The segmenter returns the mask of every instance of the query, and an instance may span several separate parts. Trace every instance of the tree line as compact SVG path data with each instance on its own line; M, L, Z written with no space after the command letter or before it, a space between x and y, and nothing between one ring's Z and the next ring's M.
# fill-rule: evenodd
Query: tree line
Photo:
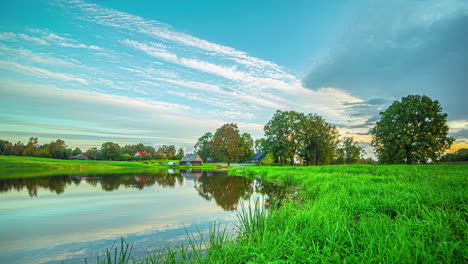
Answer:
M15 143L4 140L0 140L0 155L28 156L35 157L39 157L59 159L67 159L71 156L76 156L80 154L86 155L89 159L96 160L112 160L119 161L142 160L150 160L154 159L159 160L170 160L175 159L180 160L184 156L184 152L182 148L176 149L175 145L164 145L156 149L150 146L146 146L141 143L134 145L126 145L121 147L118 143L109 142L103 143L100 148L93 147L88 149L84 152L78 147L73 149L68 147L64 140L58 139L49 143L44 144L40 144L37 137L30 137L28 143L25 144L20 141ZM143 152L144 155L134 155L139 152Z
M268 153L264 160L266 164L275 162L281 165L326 165L335 164L376 163L371 158L363 159L365 152L352 137L341 137L336 127L317 114L307 114L294 111L277 111L264 127L264 138L258 139L254 143L249 133L240 134L237 124L223 124L213 135L210 131L201 136L195 145L195 152L201 156L205 161L210 158L227 162L246 162L255 152L264 151ZM372 139L372 144L380 164L405 164L436 162L446 160L462 160L463 154L451 154L444 156L446 151L455 140L448 136L447 114L443 113L440 103L424 95L410 95L392 103L387 109L379 114L380 118L371 131Z
M207 132L199 138L194 147L196 153L200 155L205 161L210 159L228 162L247 162L257 152L264 151L268 153L264 160L266 164L276 162L282 165L287 164L293 165L299 163L307 165L346 164L358 163L363 153L362 149L352 137L346 137L340 140L338 131L335 127L316 114L306 114L293 111L282 111L278 110L264 128L265 137L254 141L249 133L240 133L236 123L224 124L213 133Z

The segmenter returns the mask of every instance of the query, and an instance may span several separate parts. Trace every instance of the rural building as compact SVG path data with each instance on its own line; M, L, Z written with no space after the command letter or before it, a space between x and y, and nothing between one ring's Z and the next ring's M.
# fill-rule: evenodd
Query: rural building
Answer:
M138 152L134 154L134 157L143 156L145 156L145 152Z
M203 174L202 170L200 169L182 169L181 168L180 173L186 180L191 180L195 181L201 178Z
M263 160L264 156L265 158L266 153L264 150L263 152L259 152L257 153L250 159L250 163L254 164L258 164L260 165L262 160Z
M203 159L197 154L186 154L180 161L180 165L183 166L201 166L203 161Z
M87 160L89 159L86 155L82 154L78 154L80 155L72 156L69 158L72 160Z

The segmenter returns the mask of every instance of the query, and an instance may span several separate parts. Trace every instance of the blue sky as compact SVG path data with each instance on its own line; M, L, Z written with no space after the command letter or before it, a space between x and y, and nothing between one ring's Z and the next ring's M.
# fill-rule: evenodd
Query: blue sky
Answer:
M277 109L319 114L338 127L342 135L353 136L368 148L370 140L369 130L375 123L377 115L393 101L409 94L425 94L440 101L449 118L451 134L457 138L456 147L468 146L468 121L466 103L468 81L466 75L468 38L465 30L468 25L468 2L455 0L439 1L318 1L146 1L51 1L10 1L3 3L0 12L0 95L0 138L15 141L37 136L42 144L61 137L72 147L89 148L110 141L125 144L143 143L149 145L175 144L191 150L197 138L227 122L237 122L242 132L250 132L255 139L262 136L263 127Z

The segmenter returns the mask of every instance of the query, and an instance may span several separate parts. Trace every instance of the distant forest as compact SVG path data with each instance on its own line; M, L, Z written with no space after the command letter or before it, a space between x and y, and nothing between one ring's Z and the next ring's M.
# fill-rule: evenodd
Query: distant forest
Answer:
M111 142L107 142L102 144L101 148L90 148L84 152L78 147L74 149L68 147L64 140L58 139L46 144L39 144L37 137L30 137L27 145L20 142L13 143L5 140L0 140L0 155L28 156L61 159L71 159L83 153L88 159L95 160L114 160L119 161L142 160L150 160L154 159L159 160L165 160L180 159L184 156L184 152L182 148L179 148L176 152L176 147L173 145L164 145L156 150L154 147L146 146L141 143L134 145L126 145L122 147L115 143Z

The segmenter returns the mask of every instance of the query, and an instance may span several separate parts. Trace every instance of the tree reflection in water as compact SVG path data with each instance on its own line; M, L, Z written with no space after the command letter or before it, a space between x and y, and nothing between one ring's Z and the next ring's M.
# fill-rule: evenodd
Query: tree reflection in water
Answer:
M199 169L187 170L164 170L153 172L114 174L76 174L26 178L6 179L0 180L0 192L20 191L25 188L28 192L30 196L38 196L38 189L46 189L59 195L65 192L68 185L74 185L79 186L83 181L90 185L97 187L99 183L103 191L112 191L122 188L134 188L140 190L147 186L152 186L156 184L164 188L172 188L183 185L185 181L193 181L197 192L200 196L209 201L214 200L217 205L228 211L236 210L239 204L240 200L248 200L255 192L264 196L266 206L271 206L274 201L280 201L284 196L284 190L279 186L259 180L253 180L242 177L234 176L228 176L226 171L203 171Z

